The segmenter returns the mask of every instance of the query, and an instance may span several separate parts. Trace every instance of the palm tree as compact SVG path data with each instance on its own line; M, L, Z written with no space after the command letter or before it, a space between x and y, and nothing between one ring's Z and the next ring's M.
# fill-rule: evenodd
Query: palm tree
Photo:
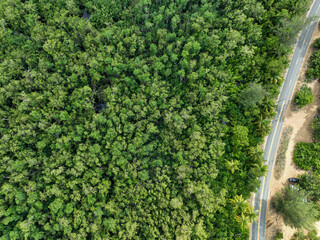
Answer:
M249 213L245 213L243 212L239 215L236 216L236 221L240 223L242 227L246 227L251 223L255 221L257 221L258 216L256 211L253 211L252 207L250 207L250 211Z
M241 212L245 212L249 205L250 207L250 204L244 199L242 195L235 195L233 199L230 199L230 202L233 207L233 208L237 213L239 209L240 211Z
M259 211L254 211L253 207L252 207L249 205L248 209L247 207L246 215L250 223L257 221L258 216L257 213Z
M230 200L231 205L233 205L233 207L237 215L235 217L237 222L238 222L243 226L241 227L246 227L248 224L253 222L257 220L258 214L257 216L257 211L254 211L253 207L250 205L248 201L244 199L242 195L235 195L233 199Z
M276 105L275 101L270 95L266 95L263 101L262 109L262 113L265 118L270 118L274 117L276 113L276 108L275 110Z
M258 132L262 135L267 135L265 134L269 133L270 129L270 123L269 119L263 117L263 115L259 115L257 121L253 123L255 123L256 124Z
M232 174L234 174L235 170L236 170L240 169L238 167L239 163L240 165L239 161L235 160L237 161L231 160L232 161L227 161L226 164L226 168L231 171Z
M283 79L283 77L278 73L273 73L270 77L270 82L271 84L275 84L280 83Z
M247 227L249 224L249 219L244 213L240 213L242 214L238 215L235 217L237 222L240 223L241 227Z
M260 129L263 127L263 122L264 118L262 114L258 115L258 117L256 121L254 122L259 130Z
M259 160L261 159L263 152L260 146L258 145L254 146L253 146L249 148L248 152L249 156L256 160L256 159Z

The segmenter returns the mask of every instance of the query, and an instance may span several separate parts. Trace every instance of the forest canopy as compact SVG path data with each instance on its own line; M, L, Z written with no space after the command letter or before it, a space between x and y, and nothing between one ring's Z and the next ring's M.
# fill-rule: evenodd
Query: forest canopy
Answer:
M300 24L310 1L219 0L132 1L128 0L2 0L0 8L0 239L245 239L249 237L248 224L257 217L246 200L260 184L258 178L265 173L260 145L268 131L275 107L275 97L279 91L282 73L287 64L293 38L298 32L292 21Z

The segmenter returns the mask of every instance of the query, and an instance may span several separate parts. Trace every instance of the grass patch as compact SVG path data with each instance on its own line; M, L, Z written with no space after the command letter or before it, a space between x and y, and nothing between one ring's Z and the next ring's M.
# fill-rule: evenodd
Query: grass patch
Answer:
M275 162L274 175L277 180L282 176L285 167L286 157L286 150L287 152L289 142L292 134L293 129L290 125L290 127L286 127L283 131L280 141L280 143L277 152L276 160Z

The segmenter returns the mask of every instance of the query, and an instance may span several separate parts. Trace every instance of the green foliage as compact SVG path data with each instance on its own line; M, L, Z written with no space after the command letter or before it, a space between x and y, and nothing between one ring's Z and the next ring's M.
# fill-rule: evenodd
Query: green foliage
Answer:
M239 98L239 102L246 108L252 107L256 107L257 104L261 103L261 102L264 97L266 93L266 92L263 87L259 84L255 83L251 83L249 86L242 90L242 91Z
M320 159L319 155L320 143L318 142L319 137L318 130L319 132L318 125L319 121L316 117L312 125L313 131L313 136L317 141L313 143L297 143L294 154L294 160L296 164L300 167L304 169L309 170L309 173L305 173L299 176L300 180L299 183L299 188L306 192L308 195L308 200L315 204L314 208L318 213L320 212L320 207L318 203L320 199ZM317 229L311 228L306 237L303 232L298 232L293 239L313 239L317 240L320 239L317 235ZM319 219L319 215L317 217L319 221Z
M266 171L259 146L268 130L275 105L274 100L281 82L279 77L286 66L290 49L280 45L277 30L285 18L301 17L307 6L305 0L291 1L179 1L139 1L117 0L112 1L56 0L2 0L0 6L0 233L1 239L244 239L249 237L248 224L256 219L256 213L241 200L246 199L260 184L259 179Z
M308 199L309 195L305 190L297 188L288 187L283 189L281 193L277 193L273 200L273 206L277 212L283 215L284 221L286 225L296 228L300 228L311 229L313 225L317 220L317 216L319 215L319 211L315 208L316 204Z
M319 192L320 186L320 174L316 173L314 173L308 174L306 173L301 175L298 177L302 180L298 182L300 187L301 188L307 191L310 196L312 201L316 202L320 201L320 190Z
M320 141L320 116L318 115L317 115L314 120L312 124L313 133L313 137L316 141Z
M305 17L300 15L292 18L288 17L282 19L278 28L277 29L277 35L279 39L279 42L285 45L285 46L289 46L293 45L296 41L296 38L299 32L309 23L310 23L310 19L305 20Z
M320 48L320 38L318 38L315 40L314 47L319 48Z
M307 238L311 240L320 240L320 236L318 236L318 229L314 229L316 228L313 229L309 231L308 232Z
M306 238L303 230L300 229L296 232L295 232L293 237L292 240L305 240L305 238Z
M320 237L316 236L318 235L317 229L313 229L308 231L306 235L305 236L305 232L301 229L299 229L294 235L291 239L292 240L320 240Z
M294 156L293 159L296 165L301 168L307 170L313 170L316 172L320 173L320 157L319 153L320 147L320 143L302 143L300 142L296 144L294 152Z
M282 232L277 232L275 239L276 240L284 239L282 238L284 237Z
M235 147L244 146L248 146L249 144L248 132L248 128L244 126L235 126L233 129L232 143Z
M238 196L239 195L235 195L233 199L230 200L231 205L233 210L233 213L234 217L237 221L239 223L243 226L247 226L251 223L257 220L257 214L258 213L254 212L253 208L247 200L243 199L242 195Z
M317 49L310 57L310 63L308 67L308 69L306 73L306 79L310 81L311 80L315 79L320 78L320 49L319 51L320 45L320 38L318 38L317 40L316 38L314 45Z
M226 164L226 168L231 171L232 174L234 174L235 170L239 170L238 165L240 164L239 161L230 160L232 161L227 161Z
M314 97L312 91L312 89L306 85L303 85L299 91L297 92L295 100L296 103L300 108L309 104L313 102L314 101Z

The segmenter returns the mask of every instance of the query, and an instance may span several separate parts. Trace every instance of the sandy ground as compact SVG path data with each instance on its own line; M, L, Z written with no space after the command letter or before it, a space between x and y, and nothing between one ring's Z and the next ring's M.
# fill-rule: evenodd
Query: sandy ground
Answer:
M318 230L320 230L320 221L315 224ZM318 231L318 235L320 238L320 231Z
M286 164L285 169L281 178L277 180L272 176L270 184L270 199L279 191L288 184L288 177L295 177L299 174L303 173L303 170L299 169L292 161L294 147L297 142L312 142L312 130L311 125L316 114L317 116L317 107L320 106L320 81L314 81L306 85L310 86L314 90L315 102L298 110L292 100L286 112L283 129L288 126L293 126L293 132L291 137L286 155ZM291 239L291 238L296 230L284 225L282 217L271 208L269 200L267 212L266 227L266 239L269 240L274 239L275 234L279 231L283 232L284 236L284 239ZM292 98L293 100L297 90L304 84L303 80L304 80L310 55L314 50L313 43L320 35L319 27L317 27L313 35L310 46L306 54ZM317 226L320 234L320 221Z

